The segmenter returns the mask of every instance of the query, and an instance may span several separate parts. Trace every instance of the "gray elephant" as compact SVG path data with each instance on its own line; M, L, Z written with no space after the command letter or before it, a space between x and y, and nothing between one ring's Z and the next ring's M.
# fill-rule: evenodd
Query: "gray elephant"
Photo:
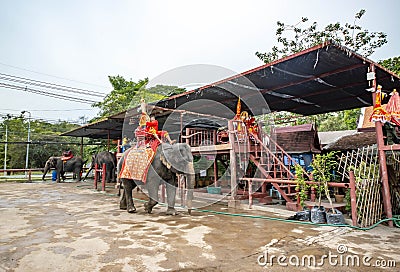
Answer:
M145 187L148 191L149 201L145 205L145 210L149 213L151 213L153 208L158 202L158 194L159 186L163 183L166 185L167 201L168 206L167 211L167 215L176 215L177 213L174 207L175 203L177 184L177 178L176 174L182 174L186 175L188 193L187 198L187 205L189 213L191 213L193 196L193 191L195 180L194 174L193 159L190 146L185 143L171 144L163 143L157 147L155 156L149 168L147 175ZM124 189L120 204L120 209L125 209L130 213L136 212L132 197L132 190L138 185L143 185L143 182L134 180L121 178ZM126 151L118 164L118 177L121 170L121 166L125 159Z
M106 171L105 178L106 182L116 182L116 175L117 161L116 156L112 153L108 151L102 151L92 156L92 161L90 169L88 169L87 173L84 179L85 180L90 171L94 169L95 165L96 164L97 164L99 169L101 169L104 163L106 166ZM97 179L98 180L100 180L99 175Z
M79 182L81 179L81 175L84 163L84 162L81 157L76 156L64 162L61 158L62 157L54 157L52 156L47 160L44 168L44 172L41 180L45 180L45 177L47 173L50 169L55 169L57 173L57 175L56 182L60 182L60 178L61 176L64 180L65 179L64 174L66 172L72 172Z

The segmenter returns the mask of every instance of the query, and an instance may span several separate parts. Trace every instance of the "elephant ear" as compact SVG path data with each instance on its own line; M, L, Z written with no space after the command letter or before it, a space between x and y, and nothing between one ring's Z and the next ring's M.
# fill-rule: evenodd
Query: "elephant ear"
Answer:
M178 144L180 143L172 145L167 144L163 144L158 148L161 148L161 152L160 157L162 163L169 169L173 168L176 171L180 173L185 173L187 170L187 164L193 162L193 159L190 148L187 144Z

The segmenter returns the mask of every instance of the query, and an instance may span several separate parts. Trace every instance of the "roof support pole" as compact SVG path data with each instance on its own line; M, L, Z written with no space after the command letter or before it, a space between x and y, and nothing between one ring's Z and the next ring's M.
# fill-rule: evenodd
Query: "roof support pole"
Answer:
M382 123L378 121L375 124L377 142L379 158L380 171L382 182L382 188L383 204L385 213L388 218L392 218L392 209L390 191L387 168L386 160L386 156L384 148L383 132L382 127ZM372 81L372 86L375 91L377 86L376 81L376 76ZM375 65L370 63L370 72L375 72ZM389 226L393 228L393 221L388 221ZM373 101L375 105L375 93L373 93Z
M108 132L108 136L107 134L108 139L107 143L108 147L107 145L107 151L110 151L110 140L111 142L110 135L110 130L106 131Z
M85 157L82 155L84 155L83 152L83 137L81 137L80 153L81 158Z
M229 120L228 122L229 140L231 144L230 155L230 168L231 180L230 184L231 190L231 195L228 201L228 207L235 208L239 208L240 202L237 198L237 169L236 158L236 154L234 146L235 143L234 132L235 134L232 120Z

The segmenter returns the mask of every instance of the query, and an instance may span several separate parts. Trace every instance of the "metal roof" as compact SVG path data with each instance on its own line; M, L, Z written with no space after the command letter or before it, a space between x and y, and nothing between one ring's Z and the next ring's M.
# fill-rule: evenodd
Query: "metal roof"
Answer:
M372 105L372 94L368 91L370 84L367 79L367 74L372 63L375 67L376 82L383 87L382 91L388 93L394 88L400 89L400 77L374 62L339 44L329 41L295 54L214 83L162 100L155 104L160 110L158 120L162 128L170 109L207 114L207 115L232 119L236 112L238 97L240 97L242 104L242 109L255 116L272 112L287 111L304 115L311 115L364 107ZM134 108L126 112L119 113L109 117L104 120L93 123L63 134L65 136L119 139L126 128L134 123L133 119L137 119L138 109ZM129 134L134 132L130 129ZM174 128L179 129L176 124ZM170 126L166 129L170 131Z
M394 88L400 88L400 77L376 63L339 44L329 41L276 61L264 65L209 85L160 101L157 105L166 108L184 108L187 103L192 111L210 113L232 119L232 112L236 112L236 106L239 95L242 102L242 110L246 110L254 115L258 115L270 112L287 111L304 115L311 115L363 107L372 105L372 93L366 90L371 87L367 80L370 64L374 64L377 83L383 87L383 92L390 92ZM229 112L220 108L215 104L221 104L230 109ZM193 106L192 100L198 102ZM208 103L212 101L217 103Z

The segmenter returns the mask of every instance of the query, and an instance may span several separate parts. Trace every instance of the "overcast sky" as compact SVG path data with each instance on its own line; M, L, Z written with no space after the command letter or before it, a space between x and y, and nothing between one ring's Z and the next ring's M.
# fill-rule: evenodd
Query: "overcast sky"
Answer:
M364 8L366 13L358 24L371 31L384 31L388 36L388 43L368 58L376 61L400 55L400 22L398 12L400 8L400 0L332 1L265 1L234 1L230 0L174 1L94 0L90 1L80 0L57 1L51 0L0 0L0 73L62 85L97 92L108 93L111 89L108 79L108 75L119 75L134 81L147 77L153 79L170 70L184 66L202 64L218 66L240 73L264 64L254 55L256 51L268 51L276 44L275 29L278 20L288 24L295 24L303 17L308 17L310 22L316 21L320 27L336 22L353 22L355 13ZM23 110L30 111L33 118L76 120L81 116L93 117L99 112L88 105L76 102L68 102L18 90L12 90L0 87L1 96L0 105L0 114L10 113L17 114ZM206 78L200 77L196 83L205 84L220 79L221 75L217 73Z

